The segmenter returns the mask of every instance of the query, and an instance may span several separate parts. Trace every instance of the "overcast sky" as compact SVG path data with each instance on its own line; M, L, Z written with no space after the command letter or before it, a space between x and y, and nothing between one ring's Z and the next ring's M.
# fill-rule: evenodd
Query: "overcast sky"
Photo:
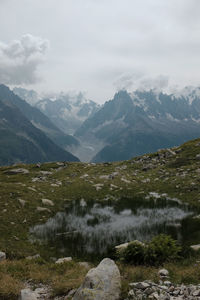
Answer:
M168 86L200 85L200 0L0 0L0 82L10 85L19 85L42 92L75 91L84 91L89 98L101 103L113 97L116 90L124 88L132 90L138 87L151 87L158 86L164 88Z

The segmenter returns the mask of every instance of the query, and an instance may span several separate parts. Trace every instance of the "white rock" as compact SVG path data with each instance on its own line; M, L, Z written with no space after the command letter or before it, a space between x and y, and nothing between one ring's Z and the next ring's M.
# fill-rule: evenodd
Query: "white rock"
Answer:
M7 171L8 173L13 174L27 174L30 172L26 169L22 168L15 168L17 169L12 169Z
M46 199L42 199L42 203L45 205L55 206L54 205L54 204L52 200Z
M127 248L129 244L129 242L128 242L115 246L115 248L118 252L119 251L123 250Z
M59 264L67 262L72 261L72 257L67 257L63 258L60 258L54 263Z
M94 184L96 185L92 185L96 188L96 192L97 191L101 190L104 185L102 184Z
M45 212L45 211L49 212L51 211L47 208L41 207L37 207L37 211L40 212Z
M122 177L121 180L122 181L128 184L132 183L130 182L132 181L125 179L127 178Z
M35 293L30 289L23 289L22 291L21 289L21 294L19 299L22 300L37 300L38 298L37 299L37 294Z
M139 289L146 290L144 289L151 287L149 286L151 285L146 282L134 282L136 283L132 283L128 284L130 285L130 287Z
M40 258L40 254L36 254L32 256L27 256L26 259L29 260L33 260L39 258Z
M162 270L159 270L158 275L159 273L159 276L163 277L167 277L169 274L168 270L164 269L160 269Z
M191 248L195 251L198 251L200 248L200 244L196 244L198 245L191 245L190 248Z
M2 252L0 252L0 261L2 261L6 259L6 253Z
M110 175L103 175L99 176L100 179L107 180L110 178Z
M26 202L25 200L19 198L18 200L22 207L24 207Z
M97 267L90 270L87 274L83 283L80 287L76 292L72 300L117 300L120 298L120 294L121 282L119 270L114 261L108 258L104 258L101 262Z

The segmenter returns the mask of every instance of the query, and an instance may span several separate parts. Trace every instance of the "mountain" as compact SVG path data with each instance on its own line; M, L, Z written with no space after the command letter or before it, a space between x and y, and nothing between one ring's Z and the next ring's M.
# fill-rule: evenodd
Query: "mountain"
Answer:
M154 90L148 91L135 91L133 94L126 91L118 91L112 100L106 102L103 107L98 110L95 114L84 122L80 128L76 131L75 136L82 140L87 140L92 145L94 145L94 155L92 161L99 162L125 160L135 156L156 151L161 148L168 148L182 143L190 139L197 138L200 136L200 88L190 88L188 87L179 93L168 95ZM97 145L103 145L99 151Z
M84 95L81 92L77 95L72 96L67 94L61 93L60 95L53 98L48 99L50 98L42 99L34 105L42 111L60 130L67 134L74 134L74 133L88 117L92 116L99 109L99 105L94 102L90 100L85 99Z
M23 113L23 108L17 107L24 103L24 109L28 115L28 106L27 108L26 103L17 96L7 87L3 85L0 85L0 138L1 142L0 147L0 165L4 165L11 164L18 162L24 162L29 163L51 161L78 161L78 158L74 156L70 153L62 149L51 141L44 133L33 125Z
M14 88L13 91L19 95L24 98L17 97L13 98L13 102L21 111L28 119L33 125L44 132L52 141L65 150L70 151L75 148L79 146L79 144L78 140L71 135L68 135L62 132L48 117L37 108L32 106L28 103L32 102L27 100L28 99L32 99L32 95L33 96L37 99L37 95L36 92L20 88Z
M15 87L14 89L13 87L13 92L22 99L29 103L30 105L34 106L40 99L37 93L33 90L29 90L19 87Z

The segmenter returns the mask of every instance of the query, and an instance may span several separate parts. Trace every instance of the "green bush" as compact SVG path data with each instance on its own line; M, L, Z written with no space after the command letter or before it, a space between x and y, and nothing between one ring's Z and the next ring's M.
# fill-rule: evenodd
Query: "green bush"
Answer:
M128 246L121 252L122 260L128 263L134 264L135 265L139 265L144 264L145 260L145 254L146 248L144 244L138 241L132 241L134 242L130 242Z
M172 239L170 235L161 234L154 237L149 244L144 244L138 241L130 242L126 248L118 250L117 253L118 258L124 262L136 265L140 265L144 264L149 265L160 265L164 263L164 262L168 262L173 261L180 257L181 252L181 248L174 239Z
M174 239L172 239L170 235L161 234L159 235L154 237L150 243L148 245L146 253L145 261L147 264L154 265L159 265L164 263L165 262L169 262L177 259L178 258L181 251L181 248Z

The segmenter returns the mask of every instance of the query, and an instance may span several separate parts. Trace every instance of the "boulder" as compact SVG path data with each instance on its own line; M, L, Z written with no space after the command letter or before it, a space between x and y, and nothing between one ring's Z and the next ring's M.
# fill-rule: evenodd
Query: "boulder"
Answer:
M0 262L6 259L6 254L5 253L0 251Z
M120 273L118 268L114 261L108 258L104 258L101 262L97 267L90 270L88 272L83 283L77 291L72 299L75 300L118 300L120 297L120 292L121 284Z

